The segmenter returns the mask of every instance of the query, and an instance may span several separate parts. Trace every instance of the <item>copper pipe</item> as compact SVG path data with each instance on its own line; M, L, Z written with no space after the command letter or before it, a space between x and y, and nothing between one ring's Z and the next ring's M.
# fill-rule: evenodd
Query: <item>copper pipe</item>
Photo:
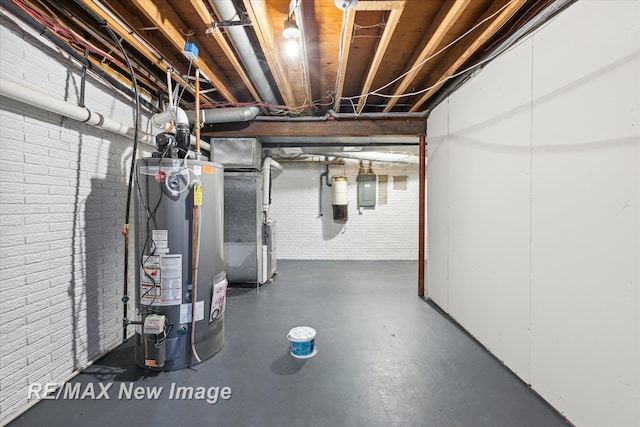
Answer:
M418 295L420 298L424 298L424 294L425 252L425 186L426 152L426 148L425 135L419 135L419 225L418 238L419 236L418 251Z
M200 228L200 205L196 200L196 191L197 187L194 186L193 227L192 258L192 288L191 335L191 350L192 354L198 362L202 362L197 352L195 344L196 312L198 277L198 271ZM200 70L196 68L195 75L195 121L196 157L199 161L200 155L200 102L199 98L200 90Z
M200 214L199 210L200 206L194 203L193 212L193 230L192 253L192 278L191 305L192 309L191 314L191 351L198 363L202 361L201 360L197 352L195 345L196 311L197 297L198 273L198 259L199 255L198 250L200 234Z

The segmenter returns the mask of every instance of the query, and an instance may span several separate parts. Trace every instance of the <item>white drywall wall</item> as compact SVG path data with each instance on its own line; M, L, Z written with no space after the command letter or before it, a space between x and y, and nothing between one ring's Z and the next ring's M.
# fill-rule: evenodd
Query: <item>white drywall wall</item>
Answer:
M578 1L525 42L499 58L435 109L429 119L428 214L429 246L427 286L428 295L518 375L577 426L640 426L640 144L640 1Z

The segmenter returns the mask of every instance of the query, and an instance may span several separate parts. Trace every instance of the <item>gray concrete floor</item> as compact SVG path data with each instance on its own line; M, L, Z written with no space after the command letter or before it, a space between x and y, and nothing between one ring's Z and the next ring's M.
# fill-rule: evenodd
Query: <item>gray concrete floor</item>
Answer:
M277 278L256 292L255 288L233 288L229 290L226 315L226 344L219 354L197 366L179 371L149 373L134 366L131 342L119 347L73 380L82 384L94 383L96 391L110 383L109 400L43 400L11 424L15 426L52 425L79 426L169 426L461 426L558 426L569 425L563 418L476 342L430 305L417 297L417 263L401 261L279 261ZM287 331L300 324L316 328L318 354L309 360L295 359L288 354ZM169 398L172 384L176 387L230 387L231 397L211 405L204 400L175 400ZM158 399L118 399L118 390L122 387L164 387Z

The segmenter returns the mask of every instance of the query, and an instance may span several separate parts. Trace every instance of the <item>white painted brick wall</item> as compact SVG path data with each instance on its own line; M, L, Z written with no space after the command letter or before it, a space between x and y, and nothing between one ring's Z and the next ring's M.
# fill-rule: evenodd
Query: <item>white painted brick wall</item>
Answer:
M123 240L121 232L125 209L132 141L86 125L1 97L0 102L0 354L0 425L28 405L27 388L31 382L61 382L121 342L123 262ZM80 68L42 38L13 21L10 16L0 12L0 72L2 76L72 103L79 102ZM86 106L133 127L133 110L130 99L114 95L115 90L89 74L86 90ZM131 270L130 293L134 293ZM147 119L142 130L149 131ZM149 148L141 146L141 156Z
M388 204L377 204L374 209L365 207L361 215L357 207L357 177L359 166L357 161L348 161L345 166L330 166L329 176L346 175L348 179L349 210L347 224L335 223L332 216L332 189L323 184L323 217L319 217L319 177L326 167L316 162L283 162L284 172L273 181L271 216L277 223L277 258L282 259L298 259L417 260L418 230L418 171L416 165L394 165L374 162L373 172L379 175L388 175ZM393 176L408 176L407 190L393 190Z

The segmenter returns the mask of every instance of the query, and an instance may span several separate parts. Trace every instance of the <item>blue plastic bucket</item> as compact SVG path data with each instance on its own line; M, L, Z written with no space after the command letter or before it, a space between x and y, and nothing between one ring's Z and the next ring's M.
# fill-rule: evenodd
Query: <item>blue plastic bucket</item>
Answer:
M299 326L290 330L287 337L290 342L290 354L297 358L308 358L314 356L317 352L315 345L316 329L306 326Z

